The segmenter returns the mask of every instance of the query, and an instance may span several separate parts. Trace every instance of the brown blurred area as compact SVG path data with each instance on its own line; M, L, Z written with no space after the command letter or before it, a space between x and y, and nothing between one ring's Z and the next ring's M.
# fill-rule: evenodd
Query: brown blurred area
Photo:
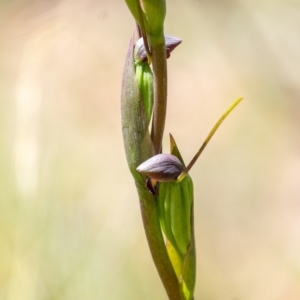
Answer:
M166 297L152 261L143 231L136 192L126 164L122 143L119 104L122 70L129 40L135 25L123 1L69 0L43 1L32 0L4 1L0 2L0 285L0 299L11 300L141 299L162 300ZM172 132L186 161L190 160L217 119L236 97L243 95L245 99L221 127L191 172L194 181L197 254L197 282L195 299L226 300L300 300L300 56L300 1L183 1L167 1L166 33L182 38L183 42L169 59L169 97L164 152L168 152L168 132Z

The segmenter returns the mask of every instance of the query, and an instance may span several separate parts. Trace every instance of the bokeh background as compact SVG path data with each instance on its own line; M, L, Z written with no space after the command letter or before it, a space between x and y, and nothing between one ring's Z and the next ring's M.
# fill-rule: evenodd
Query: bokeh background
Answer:
M134 22L122 0L106 1L102 0L1 1L0 6L0 291L0 300L74 300L125 299L164 300L166 296L153 264L144 234L134 184L127 168L122 142L119 104L122 72L129 39L134 29ZM195 201L197 256L197 282L195 299L226 300L300 300L300 6L300 1L265 1L167 0L166 33L183 38L183 44L175 50L168 62L169 74L169 97L164 150L168 152L168 132L172 132L186 161L190 160L217 119L236 97L243 95L245 99L223 124L191 172L195 185Z

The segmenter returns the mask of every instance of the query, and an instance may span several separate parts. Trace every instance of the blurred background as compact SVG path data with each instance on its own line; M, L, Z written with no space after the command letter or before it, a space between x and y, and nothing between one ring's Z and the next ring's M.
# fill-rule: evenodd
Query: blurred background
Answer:
M133 19L123 1L69 0L43 1L34 0L2 1L0 8L0 300L73 300L124 299L162 300L167 299L152 260L144 234L135 187L127 168L122 141L120 119L120 93L122 73L129 40L134 28ZM216 121L233 100L242 95L246 98L223 124L191 172L195 186L195 202L197 254L197 282L195 299L226 300L300 300L300 6L299 1L257 1L241 0L221 1L167 0L166 33L182 38L183 42L168 60L169 78L169 97L164 151L169 152L168 132L173 134L187 163L191 159Z

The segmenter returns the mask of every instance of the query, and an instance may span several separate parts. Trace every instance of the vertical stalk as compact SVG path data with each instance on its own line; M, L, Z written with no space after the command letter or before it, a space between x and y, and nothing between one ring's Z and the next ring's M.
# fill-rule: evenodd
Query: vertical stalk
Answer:
M161 152L163 135L165 124L167 104L167 71L166 52L165 41L163 33L158 37L149 36L149 40L151 47L152 61L154 80L154 101L153 116L152 129L151 136L154 149L154 153L157 154Z
M143 107L143 102L140 96L134 72L133 49L133 38L129 46L124 70L122 86L121 102L122 130L125 150L128 164L135 181L138 193L142 217L145 231L150 250L155 264L166 291L170 300L181 300L180 295L180 286L166 249L159 221L157 199L146 190L145 185L146 177L137 172L135 168L153 155L152 148L152 144L146 122L144 118Z

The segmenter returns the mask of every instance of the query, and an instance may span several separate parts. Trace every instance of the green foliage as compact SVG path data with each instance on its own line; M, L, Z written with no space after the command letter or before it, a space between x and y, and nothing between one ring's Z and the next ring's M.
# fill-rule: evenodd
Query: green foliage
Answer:
M162 182L159 186L159 194L158 198L160 223L165 236L168 241L168 252L173 266L179 281L181 282L182 292L185 296L185 299L190 299L195 285L195 276L190 275L190 268L183 268L183 264L187 260L187 256L190 256L189 247L195 243L191 243L193 222L192 221L193 189L193 182L188 174L180 183L172 182ZM195 253L194 251L192 260L195 262ZM189 278L188 283L183 278ZM192 273L194 274L194 268L192 268Z
M159 36L163 35L164 22L166 13L166 4L165 0L125 0L126 3L136 21L140 26L144 34L150 35L156 37L154 36Z
M128 164L132 174L137 181L141 183L144 181L144 177L136 171L137 166L147 159L152 156L152 145L148 128L149 123L146 112L144 102L142 98L136 78L134 59L133 52L134 54L134 48L133 39L132 37L129 47L126 59L123 76L121 99L121 108L122 126L123 140Z

